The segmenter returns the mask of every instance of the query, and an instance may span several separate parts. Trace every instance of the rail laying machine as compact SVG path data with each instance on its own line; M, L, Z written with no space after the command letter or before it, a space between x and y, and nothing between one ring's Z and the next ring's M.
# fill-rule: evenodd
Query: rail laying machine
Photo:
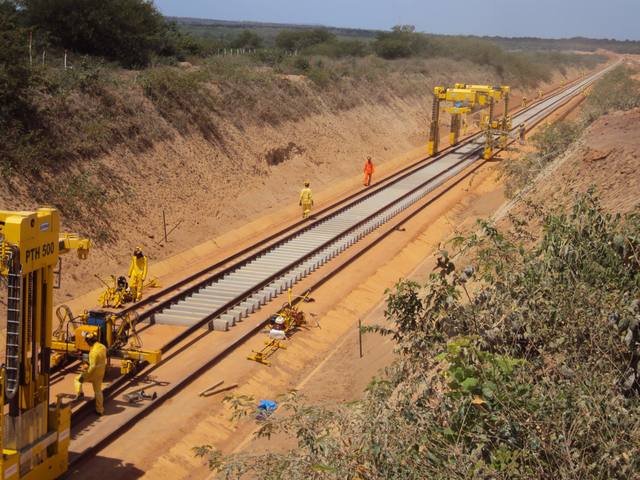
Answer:
M16 212L0 211L0 276L6 284L7 299L6 318L7 323L4 365L0 369L0 406L2 410L0 417L1 437L0 478L5 480L26 479L40 480L57 478L67 470L70 435L70 406L62 404L61 397L51 403L50 386L52 339L53 291L60 254L75 250L81 259L87 258L90 241L71 234L60 234L60 220L58 210L43 207L35 212Z
M113 358L119 359L121 373L129 373L143 362L154 364L160 361L161 353L157 351L143 351L136 330L137 317L132 314L96 310L74 317L68 307L62 306L57 311L59 325L53 333L53 289L60 287L60 255L75 249L80 259L87 258L91 245L89 240L76 235L60 233L60 213L54 208L41 208L34 212L20 212L0 211L0 286L6 286L6 319L7 325L4 363L0 369L0 445L3 454L0 458L0 480L45 480L57 478L67 470L71 415L70 406L63 404L61 394L53 402L51 398L50 379L54 367L65 359L85 360L90 348L85 337L92 332L107 347L109 362Z
M508 134L511 127L511 121L508 114L510 87L506 86L471 85L458 83L452 88L438 86L434 88L432 117L429 132L428 155L438 154L440 130L440 112L442 103L447 104L446 111L451 115L450 144L455 146L459 141L462 123L462 116L475 111L481 108L488 107L488 113L484 115L480 126L485 132L485 147L483 155L486 160L492 157L495 144L495 136L499 137L501 146L506 146ZM504 112L501 119L494 119L495 104L504 101Z

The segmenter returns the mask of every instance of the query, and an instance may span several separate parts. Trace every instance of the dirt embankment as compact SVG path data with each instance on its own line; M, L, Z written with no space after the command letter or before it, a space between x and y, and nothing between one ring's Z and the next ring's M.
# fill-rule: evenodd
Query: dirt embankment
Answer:
M640 206L640 108L625 112L615 112L599 119L585 131L581 138L567 154L544 171L526 198L534 203L551 207L571 204L577 194L586 192L590 187L595 187L604 207L611 212L624 214ZM521 206L519 210L527 209Z
M297 203L297 196L303 179L310 178L314 192L321 192L338 181L360 171L364 156L371 153L378 165L426 142L433 85L461 81L476 83L496 83L498 77L492 70L469 63L436 60L426 63L422 73L411 72L412 82L395 85L391 82L377 89L372 88L373 83L359 85L352 83L341 89L319 89L304 78L284 76L278 81L290 86L279 88L278 98L265 98L269 93L252 88L239 98L237 110L213 106L203 125L187 130L163 116L158 105L145 97L142 88L130 89L128 101L132 109L139 111L159 137L142 150L122 146L80 164L76 163L55 176L43 171L41 181L62 188L86 203L73 205L63 220L64 228L91 236L97 243L88 261L80 263L74 258L66 259L64 285L55 301L59 302L99 287L94 272L103 276L125 270L131 250L138 244L143 247L153 263L201 243L257 217ZM0 203L3 209L29 209L37 207L32 184L15 179L10 189L0 183ZM558 73L551 84L541 86L546 90L580 74L576 71L569 71L566 78ZM170 232L167 244L163 239L163 211ZM512 104L519 104L522 93L516 87ZM86 204L100 205L88 215ZM284 119L278 119L279 109L288 112ZM89 105L77 104L72 110L80 111ZM525 92L526 97L533 98L535 92ZM447 118L443 122L443 132L447 131ZM212 92L218 91L216 85L209 85ZM216 131L213 137L206 131Z

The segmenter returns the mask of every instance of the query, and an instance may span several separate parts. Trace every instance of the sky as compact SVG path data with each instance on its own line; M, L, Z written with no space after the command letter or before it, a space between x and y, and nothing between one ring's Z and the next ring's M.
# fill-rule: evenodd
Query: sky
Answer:
M154 0L155 5L167 16L193 17L226 20L313 24L370 29L387 29L397 24L414 24L418 30L433 33L513 36L533 36L551 38L564 38L576 36L640 40L640 0L389 0Z

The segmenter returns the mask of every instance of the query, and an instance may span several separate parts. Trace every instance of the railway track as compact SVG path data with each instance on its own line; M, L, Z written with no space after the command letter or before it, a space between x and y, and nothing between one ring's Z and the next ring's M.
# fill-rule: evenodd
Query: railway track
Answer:
M245 249L171 287L182 291L171 296L166 290L148 299L140 319L151 323L179 325L185 328L161 348L166 357L160 364L145 369L134 378L122 377L113 382L104 392L107 399L117 398L127 391L132 380L138 381L145 376L167 370L167 364L177 358L185 358L189 350L215 330L228 330L267 303L383 226L391 224L391 220L404 214L398 225L389 228L366 248L380 241L397 226L431 203L432 199L421 205L421 201L437 188L466 172L461 180L484 163L481 156L484 145L482 134L476 134L435 157L412 164L369 190L358 192L316 213L313 220L300 222L260 242L259 246ZM243 329L242 335L234 335L224 347L212 353L207 361L187 366L189 370L165 385L158 385L158 399L119 417L112 425L102 425L100 434L86 434L94 422L90 402L73 412L72 426L71 464L76 465L107 444L243 342L261 328L268 319L266 314L265 319ZM513 124L526 123L530 128L569 101L613 67L612 66L556 92L548 97L513 115ZM314 289L337 273L336 269L327 273L313 284ZM102 417L101 422L106 422L110 417Z

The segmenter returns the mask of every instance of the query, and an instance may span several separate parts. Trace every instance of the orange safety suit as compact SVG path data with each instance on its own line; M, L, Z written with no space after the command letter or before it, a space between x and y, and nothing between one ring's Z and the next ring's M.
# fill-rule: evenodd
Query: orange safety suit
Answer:
M364 176L363 185L365 186L369 186L371 182L372 174L374 173L375 169L375 168L372 162L368 159L365 163L364 168Z

